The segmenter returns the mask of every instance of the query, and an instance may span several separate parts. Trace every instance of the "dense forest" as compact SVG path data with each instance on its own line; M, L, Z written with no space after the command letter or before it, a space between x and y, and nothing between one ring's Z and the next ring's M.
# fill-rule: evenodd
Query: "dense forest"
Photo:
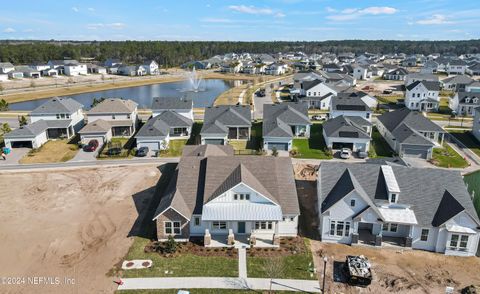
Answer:
M427 54L432 53L480 53L480 40L448 41L403 41L381 40L354 40L311 42L283 42L278 41L268 42L222 42L208 41L196 42L174 41L93 41L89 42L63 41L6 41L0 41L0 61L9 61L15 64L26 64L34 62L45 62L51 59L62 59L67 58L78 59L82 57L91 57L97 60L102 61L108 58L118 58L127 63L139 63L147 59L153 59L165 66L177 66L188 61L206 59L218 54L223 54L231 52L270 53L300 51L307 53L331 52L335 53L348 52L361 53L365 52L378 53L404 53L408 54L417 53Z

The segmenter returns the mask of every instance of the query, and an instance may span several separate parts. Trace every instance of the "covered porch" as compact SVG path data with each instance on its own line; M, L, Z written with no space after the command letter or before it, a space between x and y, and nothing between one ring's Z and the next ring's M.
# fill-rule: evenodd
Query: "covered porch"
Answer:
M135 131L135 127L132 122L133 121L127 120L121 120L115 121L113 120L108 122L112 125L111 131L112 129L112 136L115 137L128 137L132 136Z
M250 127L229 127L228 130L228 139L245 140L249 140L250 138Z
M275 240L274 242L275 235L270 233L253 233L249 235L245 235L235 234L210 234L210 244L205 243L205 247L217 248L221 247L246 248L253 246L253 247L264 248L278 248L280 243L276 244ZM206 238L204 236L204 243Z

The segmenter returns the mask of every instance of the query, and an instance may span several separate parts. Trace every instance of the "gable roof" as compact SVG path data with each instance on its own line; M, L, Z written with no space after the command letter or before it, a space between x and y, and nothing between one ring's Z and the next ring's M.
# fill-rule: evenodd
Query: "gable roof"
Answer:
M19 127L4 135L4 138L8 139L9 138L34 137L46 131L48 128L47 122L44 120L37 120L39 121Z
M413 90L414 88L420 84L422 84L427 90L432 91L438 91L440 90L440 86L439 82L429 81L415 81L407 86L406 89L409 91Z
M129 114L133 112L137 108L138 104L135 102L129 99L126 100L118 98L109 98L102 101L94 107L89 110L86 114L108 114L112 113L117 114Z
M111 128L112 127L110 123L102 119L98 119L86 125L78 132L79 134L96 133L107 133Z
M204 145L185 145L182 154L183 157L190 156L206 157L213 156L234 156L234 148L230 145L220 145L206 144Z
M332 97L331 104L331 106L332 110L347 111L369 111L370 109L368 105L361 99L359 97L355 97L350 95L345 96L341 95L336 95L338 96Z
M473 99L477 98L478 99L477 104L479 104L480 106L480 93L474 92L457 92L456 94L460 103L466 103L465 99L468 98L470 98L470 102L468 103L474 103Z
M387 72L386 74L391 75L407 75L408 73L408 71L406 69L402 68L397 68L393 69Z
M361 126L371 126L371 123L361 117L349 116L344 116L342 115L335 118L330 119L323 124L323 127L325 131L325 134L329 137L357 138L364 139L372 139L369 135Z
M50 114L67 113L71 114L83 108L83 105L76 101L71 98L56 97L49 100L43 104L32 111L31 114Z
M241 105L223 105L221 106L209 107L205 109L204 119L204 123L200 133L207 134L223 134L228 132L228 126L236 127L234 126L243 127L251 127L251 111L249 106Z
M458 84L469 84L473 82L474 80L468 76L466 75L454 75L456 76L449 77L443 80L442 81L443 84L449 84L447 83Z
M152 103L152 110L162 109L163 110L169 110L167 109L176 110L191 110L193 107L193 100L189 99L170 97L154 97Z
M156 116L149 119L142 127L138 132L135 137L162 137L166 136L170 133L170 129L176 127L182 127L187 128L193 126L193 121L180 114L179 114L174 111L167 110Z
M448 190L445 190L442 198L436 210L432 223L433 226L437 227L443 224L450 219L455 216L459 213L465 210L465 209L451 194Z
M443 129L421 114L420 112L411 110L407 108L403 108L391 112L387 112L377 117L377 118L391 133L403 123L408 126L414 130L421 131L444 132Z
M420 168L415 168L392 165L392 169L401 191L398 198L398 203L409 206L415 213L419 225L424 226L431 226L446 190L453 197L476 222L480 224L474 207L472 201L461 176L460 172L440 169ZM381 180L381 165L377 164L364 164L366 163L353 164L334 162L322 162L319 171L319 202L322 203L329 197L334 197L336 200L339 196L332 191L344 174L347 168L349 171L365 192L372 201L380 201L385 198L386 191ZM441 219L445 218L441 212L443 218L436 218ZM341 194L346 194L343 190Z
M307 91L311 89L319 84L320 84L324 81L317 79L309 81L307 80L303 82L303 88L306 92Z
M308 117L308 104L303 102L287 102L279 104L264 104L264 118L262 130L263 136L274 137L294 137L291 128L292 125L310 125L311 123Z

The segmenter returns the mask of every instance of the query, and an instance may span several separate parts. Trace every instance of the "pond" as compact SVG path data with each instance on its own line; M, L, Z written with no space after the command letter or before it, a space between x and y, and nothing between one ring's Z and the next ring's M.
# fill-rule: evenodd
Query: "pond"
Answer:
M93 98L119 98L130 99L138 103L140 108L150 108L153 97L185 97L193 99L193 107L207 107L212 106L214 101L220 94L242 81L228 81L220 79L209 79L201 81L200 90L196 92L192 91L187 91L190 82L186 81L163 83L107 90L65 96L72 98L82 104L88 110L92 104ZM42 104L50 98L12 103L9 106L10 110L22 110L29 111L34 109Z

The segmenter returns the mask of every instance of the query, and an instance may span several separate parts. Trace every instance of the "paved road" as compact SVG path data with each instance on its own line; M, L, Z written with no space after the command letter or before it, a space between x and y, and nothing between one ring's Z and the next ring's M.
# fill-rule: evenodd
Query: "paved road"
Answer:
M7 123L8 123L11 129L15 129L19 127L19 122L17 117L0 117L0 124Z
M253 118L256 119L263 119L263 106L266 104L273 104L271 97L272 92L271 85L279 85L279 81L283 84L293 83L293 78L294 77L290 76L285 77L285 78L269 82L264 84L263 88L265 88L265 96L263 97L257 97L255 94L253 99L255 107L254 108Z
M180 277L178 278L132 278L122 279L123 284L118 287L118 290L153 289L239 289L270 290L270 279L254 278L246 278L206 277ZM320 293L319 281L313 280L273 279L272 284L272 290L277 291L295 291L311 293Z
M17 171L25 171L48 169L76 168L88 167L105 166L118 166L135 165L156 164L160 165L161 164L180 161L178 157L172 158L136 158L130 159L108 160L100 160L84 161L57 163L35 164L26 164L22 165L16 164L7 164L1 165L0 172Z

